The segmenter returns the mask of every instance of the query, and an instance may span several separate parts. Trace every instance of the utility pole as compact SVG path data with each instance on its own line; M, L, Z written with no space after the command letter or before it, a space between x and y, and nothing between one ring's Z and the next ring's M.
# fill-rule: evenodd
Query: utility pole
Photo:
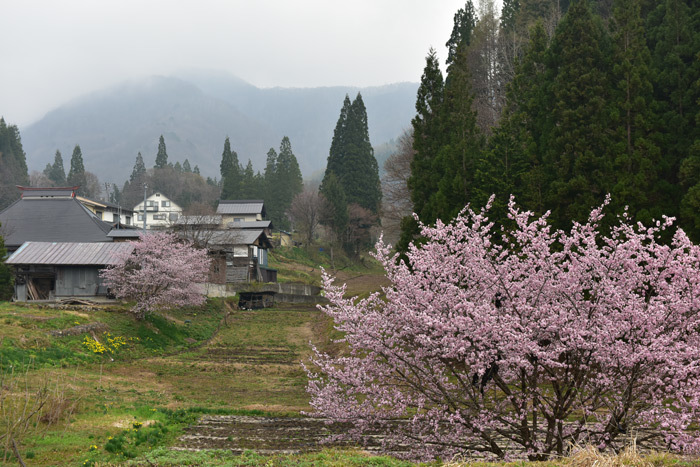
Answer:
M147 190L147 186L144 182L144 191L143 212L143 229L144 235L146 232L146 222L147 212L146 208Z

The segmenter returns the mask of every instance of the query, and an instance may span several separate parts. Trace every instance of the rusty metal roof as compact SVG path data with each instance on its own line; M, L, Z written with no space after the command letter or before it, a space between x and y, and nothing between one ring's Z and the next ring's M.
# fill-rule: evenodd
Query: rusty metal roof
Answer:
M96 265L101 266L115 264L117 253L130 253L135 246L130 243L75 243L53 242L26 242L6 260L6 264L75 265Z

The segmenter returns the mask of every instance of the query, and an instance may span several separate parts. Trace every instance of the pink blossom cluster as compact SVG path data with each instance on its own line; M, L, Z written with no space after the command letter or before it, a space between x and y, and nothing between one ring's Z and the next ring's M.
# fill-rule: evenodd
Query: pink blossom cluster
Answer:
M489 205L478 214L467 208L450 225L420 226L427 243L410 249L407 264L390 255L390 247L379 240L376 254L392 284L365 299L346 298L344 287L333 286L331 277L324 277L329 305L323 308L343 334L347 349L341 356L330 356L315 349L313 363L307 367L312 405L317 415L353 425L343 438L367 440L369 434L382 432L386 449L403 450L408 457L425 459L451 456L526 457L534 461L566 453L572 444L592 444L602 449L617 449L634 437L638 444L688 452L700 451L697 427L700 410L700 249L679 229L671 236L672 219L666 218L650 227L632 224L624 214L606 236L600 227L603 207L593 210L586 224L574 223L570 232L552 231L546 219L518 209L511 197L508 213L514 227L496 229L486 216ZM659 237L667 234L670 241L660 242Z
M105 283L117 298L137 302L132 310L140 319L151 311L161 308L169 308L203 304L205 297L198 285L206 281L210 261L205 250L193 247L190 243L165 232L155 232L143 236L135 243L132 253L123 253L116 265L102 270L101 275Z

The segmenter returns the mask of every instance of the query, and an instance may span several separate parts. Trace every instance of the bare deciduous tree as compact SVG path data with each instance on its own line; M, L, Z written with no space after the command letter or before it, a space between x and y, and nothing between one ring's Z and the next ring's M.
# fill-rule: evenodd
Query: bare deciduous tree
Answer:
M84 189L85 197L96 200L100 199L102 192L102 187L101 183L98 177L93 173L88 171L84 171L86 183Z
M32 187L52 187L55 185L53 181L48 178L44 173L35 170L30 173L29 178L31 188Z
M292 222L294 227L300 234L306 245L312 244L316 237L320 223L321 213L324 201L316 187L306 187L302 192L295 196L287 212Z
M385 238L393 244L399 237L401 220L413 212L413 205L410 198L410 192L408 186L408 180L411 174L411 165L415 152L413 148L413 132L410 128L399 137L396 151L387 159L384 165L385 174L382 180L383 199L382 208L382 221Z

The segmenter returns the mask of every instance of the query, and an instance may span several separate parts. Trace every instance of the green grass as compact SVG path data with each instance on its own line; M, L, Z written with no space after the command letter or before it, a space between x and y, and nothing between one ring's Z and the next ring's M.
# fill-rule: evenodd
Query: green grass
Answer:
M318 466L341 467L347 466L406 467L416 465L413 463L402 461L385 456L371 456L360 451L327 449L317 452L298 454L267 456L257 454L252 451L245 451L240 456L224 450L217 450L194 452L171 451L163 448L159 448L145 455L143 459L135 459L125 464L136 466L156 465L161 466L197 465L218 466L244 466L307 467Z
M182 351L200 345L214 333L225 312L223 300L211 300L202 307L173 310L164 315L156 313L150 315L141 321L135 319L123 308L112 308L96 311L64 310L17 305L5 302L0 305L0 371L7 371L11 368L72 367L104 361L108 359L127 360ZM103 333L96 333L97 338L104 343L107 337L124 337L128 344L112 353L95 354L83 343L86 336L91 337L89 333L58 338L50 336L49 331L64 330L91 323L102 323L109 329Z
M349 273L382 275L383 271L379 263L366 253L359 258L350 258L339 248L334 249L334 259L331 263L330 250L329 246L317 246L311 247L282 247L276 248L270 252L269 261L271 267L278 269L278 282L301 282L316 285L321 285L321 268L331 271L335 266L335 271L342 271Z

